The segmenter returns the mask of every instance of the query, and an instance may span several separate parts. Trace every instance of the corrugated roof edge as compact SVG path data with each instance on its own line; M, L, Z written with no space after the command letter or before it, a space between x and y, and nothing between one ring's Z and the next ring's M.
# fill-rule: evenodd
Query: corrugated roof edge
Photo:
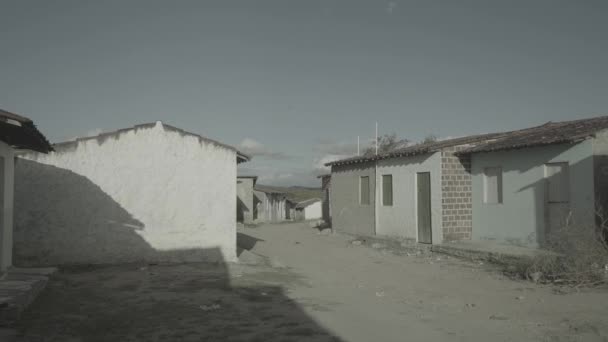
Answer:
M156 127L157 123L162 124L163 129L179 133L180 134L193 137L198 138L199 142L205 142L220 147L237 152L237 158L243 159L243 161L247 161L251 160L251 157L239 151L234 147L202 136L198 134L186 131L182 129L165 123L161 121L157 121L155 122L147 123L135 125L128 128L124 128L113 131L103 132L95 136L77 138L73 140L52 144L56 148L63 148L78 144L80 142L95 139L102 139L104 140L108 138L115 137L127 132L140 129L148 129Z
M27 147L27 148L40 153L46 153L54 151L53 147L46 137L37 127L34 123L33 120L24 116L20 115L0 109L0 118L8 119L16 121L38 141L36 146L31 146Z
M285 192L279 191L267 188L260 188L256 186L255 188L254 186L254 191L259 191L268 194L272 194L285 195L286 197L287 193Z
M550 121L540 125L502 133L496 139L455 153L457 155L464 155L476 153L494 152L512 150L518 150L533 147L539 147L560 144L576 144L591 138L600 131L608 129L608 116L599 116L590 118L553 122ZM553 134L553 138L546 139L551 136ZM516 141L519 137L520 141Z
M354 157L335 161L334 162L326 163L325 166L344 165L371 162L381 160L404 157L408 157L425 154L434 153L439 151L445 148L476 143L499 136L502 133L488 133L484 134L479 134L427 143L421 143L378 155Z
M323 201L319 198L310 198L312 199L305 200L297 203L295 207L297 209L305 208L306 207L312 204Z

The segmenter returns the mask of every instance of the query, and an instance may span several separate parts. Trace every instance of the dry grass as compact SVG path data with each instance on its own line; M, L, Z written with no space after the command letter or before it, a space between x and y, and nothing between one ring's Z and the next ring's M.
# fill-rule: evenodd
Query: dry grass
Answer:
M557 253L558 257L544 256L535 258L526 271L526 276L535 281L579 287L584 286L597 286L608 283L608 228L607 221L602 220L598 226L569 224L553 232L548 236L545 248Z

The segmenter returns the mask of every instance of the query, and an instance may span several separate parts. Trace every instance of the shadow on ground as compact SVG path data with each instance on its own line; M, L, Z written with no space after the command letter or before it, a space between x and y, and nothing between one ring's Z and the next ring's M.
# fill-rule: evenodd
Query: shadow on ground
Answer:
M272 284L269 277L256 277L256 272L239 265L231 278L225 264L147 265L129 264L117 266L82 266L63 269L54 276L46 290L24 314L16 326L23 341L296 341L341 341L314 321L292 300L286 296L282 287ZM289 283L289 275L276 276L277 281Z

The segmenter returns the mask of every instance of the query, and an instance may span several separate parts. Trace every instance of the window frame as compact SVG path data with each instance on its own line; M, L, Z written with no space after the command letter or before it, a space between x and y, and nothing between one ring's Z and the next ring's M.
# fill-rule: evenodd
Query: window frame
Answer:
M489 166L483 168L483 204L492 205L499 205L504 203L503 184L503 171L501 166ZM496 186L495 193L496 201L489 201L489 189L488 178L492 176L487 170L497 170L496 174L493 175L496 176Z
M383 174L382 177L382 205L387 207L391 207L394 206L394 198L393 175L391 174ZM390 203L387 203L386 192L386 179L390 177Z
M367 206L371 205L371 189L370 176L360 176L359 179L359 205L363 206ZM367 178L367 203L364 203L363 199L363 180Z

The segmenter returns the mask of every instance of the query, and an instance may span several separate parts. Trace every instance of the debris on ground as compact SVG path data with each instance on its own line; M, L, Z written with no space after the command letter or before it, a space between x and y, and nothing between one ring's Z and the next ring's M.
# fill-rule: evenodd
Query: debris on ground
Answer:
M215 311L221 309L221 306L218 304L213 304L211 305L203 305L199 306L200 309L204 311Z
M353 245L358 246L362 245L362 241L358 240L355 240L350 243Z
M376 292L376 296L379 297L385 297L385 292L383 291L378 291L380 292Z
M492 315L488 318L491 320L509 320L509 318L505 316L499 315Z
M543 277L543 276L542 272L534 272L530 274L530 279L535 283L539 283Z
M380 249L385 248L385 245L381 243L374 243L370 246L375 249Z
M323 235L331 235L332 233L332 229L328 228L324 228L326 229L322 229L318 234Z

